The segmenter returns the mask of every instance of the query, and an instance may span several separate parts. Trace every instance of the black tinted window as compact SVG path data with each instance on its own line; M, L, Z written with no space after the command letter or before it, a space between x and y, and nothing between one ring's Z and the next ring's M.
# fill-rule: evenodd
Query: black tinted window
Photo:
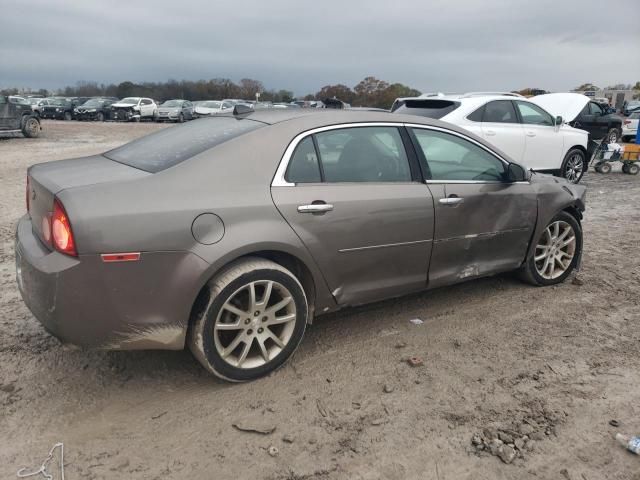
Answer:
M175 127L164 129L136 140L108 152L103 155L112 160L143 170L153 173L166 169L220 144L265 125L248 119L238 119L226 117L211 117Z
M395 102L392 108L392 112L422 116L430 118L439 119L458 108L460 103L455 101L436 99L410 99L401 101Z
M518 123L514 107L511 101L505 100L497 100L487 103L485 106L483 118L483 122L498 123Z
M598 116L602 115L603 111L600 106L596 103L595 102L591 102L588 104L589 108L589 114Z
M469 120L477 122L482 122L483 117L485 108L485 104L479 108L469 115L467 117Z
M317 183L321 182L321 175L318 160L311 135L298 144L289 164L285 177L288 182L297 183Z

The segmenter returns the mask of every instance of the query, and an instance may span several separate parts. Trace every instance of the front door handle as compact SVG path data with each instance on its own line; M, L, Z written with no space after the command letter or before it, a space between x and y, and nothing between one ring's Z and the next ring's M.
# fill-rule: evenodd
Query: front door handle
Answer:
M487 136L495 136L496 134L497 133L493 130L486 130L485 133Z
M448 198L443 198L439 199L439 203L445 205L451 205L451 206L459 204L464 202L464 198L460 197L446 197Z
M526 134L528 137L535 137L536 135L537 134L533 131L527 131Z
M332 204L320 203L316 203L318 204L313 204L301 205L296 208L299 213L324 213L330 211L334 208Z

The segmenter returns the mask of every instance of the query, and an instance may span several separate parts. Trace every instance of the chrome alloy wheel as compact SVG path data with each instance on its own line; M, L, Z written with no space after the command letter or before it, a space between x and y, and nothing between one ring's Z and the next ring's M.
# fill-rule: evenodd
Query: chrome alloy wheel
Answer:
M223 360L234 367L246 369L260 367L273 359L286 347L292 336L296 322L296 306L292 295L286 287L275 281L265 280L252 282L239 288L229 297L220 310L214 325L214 341L217 352Z
M576 250L576 235L572 227L569 223L560 220L552 223L547 227L535 249L535 266L538 274L545 279L550 280L558 278L568 270L574 257Z
M581 154L573 154L568 160L565 169L565 177L568 181L572 183L576 183L580 180L584 167L584 163Z

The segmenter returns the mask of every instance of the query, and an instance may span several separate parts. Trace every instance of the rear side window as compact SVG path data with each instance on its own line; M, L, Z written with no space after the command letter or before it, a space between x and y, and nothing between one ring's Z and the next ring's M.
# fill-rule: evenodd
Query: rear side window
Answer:
M496 123L518 123L515 110L511 101L507 100L497 100L489 102L485 105L483 117L483 122Z
M412 180L409 163L399 131L394 127L357 127L326 131L315 135L317 143L325 181L330 183L353 182L408 182Z
M261 127L266 124L248 119L239 119L227 117L211 117L175 127L164 129L136 140L127 144L105 153L104 156L110 159L148 172L155 173L176 165L192 157L227 141Z
M298 144L289 164L285 178L288 182L295 183L321 183L321 177L319 164L312 138L310 135Z
M461 103L456 101L437 99L410 99L396 102L392 108L392 112L408 114L427 117L430 118L439 119L458 108Z

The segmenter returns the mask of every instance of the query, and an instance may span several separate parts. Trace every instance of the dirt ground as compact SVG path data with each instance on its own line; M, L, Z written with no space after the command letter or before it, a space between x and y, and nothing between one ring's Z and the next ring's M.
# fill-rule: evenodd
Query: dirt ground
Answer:
M66 479L483 479L640 480L640 458L624 450L612 437L617 431L640 435L640 176L587 174L583 181L588 187L583 268L577 279L552 288L531 288L508 274L320 317L309 329L293 360L275 374L249 384L226 384L208 376L188 352L87 352L66 349L44 331L22 302L16 286L13 247L14 228L24 209L25 168L35 163L98 153L162 127L154 124L107 124L45 121L41 139L12 138L0 140L0 452L0 478L14 478L19 467L39 467L54 442L64 442ZM506 442L519 440L522 451L510 465L473 445L499 433ZM272 430L267 435L242 431L233 424ZM425 363L414 368L402 360L416 355ZM425 321L419 326L408 321L415 317Z

